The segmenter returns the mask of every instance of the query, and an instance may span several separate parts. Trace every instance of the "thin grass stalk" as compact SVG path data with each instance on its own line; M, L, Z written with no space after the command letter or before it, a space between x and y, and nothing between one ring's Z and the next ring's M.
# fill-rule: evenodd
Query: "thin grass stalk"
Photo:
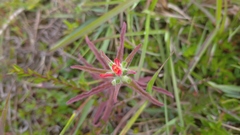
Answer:
M74 111L67 123L64 127L62 131L61 131L59 135L65 135L65 133L72 123L76 116L77 116L75 112Z
M120 135L126 135L128 131L135 122L140 115L147 106L148 102L149 101L145 101L138 110L131 118L127 123L126 125L120 133Z
M222 34L223 33L226 26L227 21L228 17L228 4L227 0L224 0L224 11L220 11L223 13L221 21L221 25L219 26L220 28L219 32L220 31L219 33Z
M144 62L146 54L147 46L149 42L148 43L149 37L150 25L151 19L151 15L149 14L147 14L145 26L145 30L144 41L141 55L140 60L140 61L137 71L136 78L139 79L142 67L143 67ZM150 11L153 11L158 1L157 0L153 0L149 8Z
M221 18L222 8L222 0L217 0L216 3L217 1L216 8L216 24L219 25L220 25L221 20L222 16Z
M178 88L177 85L177 81L175 73L175 71L173 61L171 56L169 61L170 67L170 71L172 79L173 86L175 98L177 106L177 110L180 121L180 126L183 127L184 127L184 122L182 112L181 105L180 101L179 94L180 93ZM170 34L168 31L165 35L165 40L168 48L168 52L170 52Z
M142 51L139 64L137 71L136 78L139 79L140 77L141 70L143 67L144 62L146 54L147 47L148 43L149 34L150 24L150 20L151 18L149 14L148 14L146 19L145 28L144 42L143 44Z
M168 115L167 100L166 95L164 95L164 113L165 117L166 129L167 135L170 135L170 130L168 125L170 124L168 124L169 120Z
M164 109L165 123L167 135L170 135L169 124L168 110L167 106L167 102L166 95L164 95ZM165 60L167 56L165 55L164 50L163 44L160 36L156 36L158 37L156 39L159 45L160 51L161 60L163 61ZM165 83L167 78L166 78L168 75L168 71L167 73L168 67L167 69L168 64L167 63L165 67L164 65L164 71L167 71L165 72L164 72L164 76L163 80L165 85L164 86L163 88L166 88L166 84L168 83ZM158 29L159 29L159 27L157 23L155 23L155 28Z
M78 131L79 131L81 126L87 117L88 114L94 102L94 100L89 98L86 100L90 99L86 104L81 112L81 116L76 128L73 134L73 135L77 135Z

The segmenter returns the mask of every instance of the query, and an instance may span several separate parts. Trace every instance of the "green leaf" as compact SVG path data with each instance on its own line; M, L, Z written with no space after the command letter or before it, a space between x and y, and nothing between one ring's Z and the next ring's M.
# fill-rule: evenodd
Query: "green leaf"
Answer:
M240 69L240 66L236 65L230 65L236 68Z
M208 84L215 88L222 90L222 91L227 93L230 92L240 92L240 87L239 86L231 85L220 85L213 82L210 82L209 80Z
M152 92L152 88L156 79L158 76L158 75L162 69L163 67L171 56L172 56L173 52L165 61L155 74L153 76L149 82L148 82L146 90L150 93Z
M26 72L30 75L34 74L33 73L33 71L32 70L28 68L27 71L29 72Z
M149 82L148 82L146 90L150 93L152 92L152 88L156 79L158 76L158 75L162 69L163 68L163 64L153 76Z
M226 94L226 96L236 98L240 98L240 88L239 86L231 85L220 85L213 82L208 81L210 82L207 83L211 86L220 90Z
M24 70L23 69L17 65L13 65L13 67L16 72L20 72Z

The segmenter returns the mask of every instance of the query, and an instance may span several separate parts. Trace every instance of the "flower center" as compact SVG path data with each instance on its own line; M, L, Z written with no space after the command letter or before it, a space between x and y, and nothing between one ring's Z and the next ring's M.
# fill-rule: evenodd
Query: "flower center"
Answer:
M112 70L117 76L121 76L122 75L122 71L119 59L115 58L114 60L114 64L112 66Z
M121 67L115 64L112 65L112 70L116 75L121 76L122 75L122 71Z

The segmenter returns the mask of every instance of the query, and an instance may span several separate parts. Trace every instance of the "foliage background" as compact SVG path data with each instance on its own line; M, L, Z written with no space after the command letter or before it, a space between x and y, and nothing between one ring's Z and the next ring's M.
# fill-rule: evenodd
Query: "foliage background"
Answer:
M113 133L120 134L198 134L211 135L240 134L240 108L239 104L240 92L240 27L239 23L240 17L240 4L238 0L212 0L208 1L200 0L184 0L180 1L174 0L131 0L127 1L119 0L94 1L86 0L74 0L70 1L60 0L10 0L0 2L0 15L2 16L0 24L0 72L0 110L1 114L0 125L0 134L60 134L109 134ZM87 61L97 66L93 53L89 49L84 39L85 34L94 42L99 50L103 50L113 60L119 41L120 22L127 22L127 40L125 44L125 58L136 45L142 42L143 46L133 61L131 67L139 72L134 78L141 76L153 76L170 55L174 52L156 80L155 85L165 88L176 95L174 99L168 98L160 94L154 93L152 94L166 105L160 108L151 104L144 103L144 99L128 88L122 88L119 97L119 102L115 107L108 122L99 128L91 125L93 115L98 102L98 96L105 97L103 93L71 105L67 106L66 101L85 90L89 89L97 84L89 75L84 72L70 69L71 65L79 63L78 54L82 54Z

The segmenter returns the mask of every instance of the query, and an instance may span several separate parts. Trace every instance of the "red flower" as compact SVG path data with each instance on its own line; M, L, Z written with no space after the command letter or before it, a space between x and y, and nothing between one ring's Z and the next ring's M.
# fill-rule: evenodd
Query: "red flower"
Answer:
M120 66L120 62L117 58L115 59L114 60L114 64L112 66L112 70L117 76L121 76L122 74L122 70Z
M113 77L115 72L115 75L120 76L122 75L122 68L120 64L120 61L116 58L115 60L114 58L114 63L112 64L111 69L113 73L108 73L100 74L101 79L102 78Z
M102 83L98 86L93 88L89 91L78 95L70 99L67 103L68 104L75 102L92 95L96 94L105 90L108 92L109 98L106 102L104 102L100 105L94 118L94 125L100 125L100 119L107 121L114 104L117 102L117 96L120 89L123 85L127 86L131 88L142 95L143 97L147 99L154 104L160 106L164 105L145 91L147 86L146 82L148 82L151 78L140 78L139 80L135 80L128 76L130 74L135 74L136 72L128 68L134 56L138 51L140 49L141 45L136 46L133 50L128 56L125 60L123 60L124 44L124 38L126 30L126 25L124 22L123 24L120 36L120 45L118 50L117 55L113 63L102 51L98 52L94 44L86 36L86 41L88 45L95 55L97 60L103 65L103 69L95 68L90 64L80 55L80 59L85 66L77 65L71 66L71 68L86 71L90 73L94 79L100 79L105 82ZM164 94L169 95L167 96L174 97L171 93L161 88L153 86L152 89Z

